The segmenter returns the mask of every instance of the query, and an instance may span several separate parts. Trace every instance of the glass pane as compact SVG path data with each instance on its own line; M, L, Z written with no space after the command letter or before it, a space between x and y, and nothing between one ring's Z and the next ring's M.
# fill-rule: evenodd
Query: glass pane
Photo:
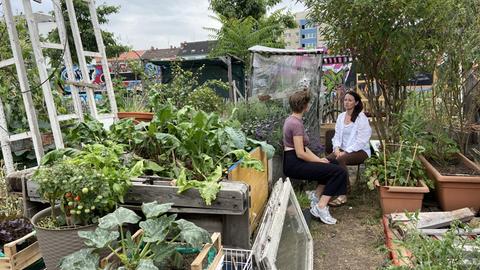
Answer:
M296 199L292 197L293 193L290 193L288 204L286 211L284 223L276 260L276 265L278 270L307 269L307 261L309 252L308 247L309 240L308 233L302 223L303 213L298 211L293 202Z

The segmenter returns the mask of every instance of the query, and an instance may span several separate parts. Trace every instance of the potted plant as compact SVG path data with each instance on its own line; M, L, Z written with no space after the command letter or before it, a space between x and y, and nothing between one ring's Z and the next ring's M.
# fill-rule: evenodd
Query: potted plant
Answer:
M420 162L417 158L420 153L424 151L423 147L416 145L406 145L402 142L396 150L392 150L388 154L385 148L379 156L367 160L365 174L368 179L368 187L373 190L376 186L379 191L381 207L384 214L407 211L411 212L416 211L421 209L424 194L430 192L426 183L429 183L424 170Z
M42 161L42 165L35 173L32 180L38 184L38 191L41 198L49 203L50 207L39 212L32 217L32 222L35 228L41 251L48 269L56 269L60 258L80 249L84 246L76 234L80 230L94 230L99 217L114 210L117 203L123 201L123 197L131 184L130 179L139 175L138 165L130 169L123 165L124 161L120 158L124 151L121 146L113 144L106 146L98 144L86 145L82 151L77 151L70 149L48 153ZM67 152L72 156L62 157Z
M430 139L424 141L428 142L426 154L419 157L426 170L428 177L434 181L437 195L441 208L446 211L454 210L466 207L471 207L477 210L480 209L480 167L461 153L456 143L450 138L446 132L441 132L432 133Z
M153 113L149 111L148 102L148 96L145 90L126 90L120 91L120 95L119 111L117 115L119 119L132 118L136 123L141 122L150 122L153 118Z
M100 262L99 250L107 248L113 252L102 262L102 269L115 269L120 268L128 270L143 269L184 269L181 253L185 253L190 248L198 252L203 245L210 242L210 237L207 231L183 219L176 220L176 215L166 215L165 213L170 210L172 203L160 204L156 202L144 203L141 209L147 220L141 221L140 217L131 210L121 207L109 214L99 219L98 228L94 231L82 231L77 234L84 239L86 244L89 248L78 251L64 258L61 263L61 269L68 270L76 269L80 266L84 269L98 269ZM123 229L126 224L138 224L141 229L133 236Z

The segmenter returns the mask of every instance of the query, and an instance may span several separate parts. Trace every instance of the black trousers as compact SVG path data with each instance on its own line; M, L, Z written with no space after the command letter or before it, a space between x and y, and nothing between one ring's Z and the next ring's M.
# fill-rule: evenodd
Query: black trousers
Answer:
M288 177L310 181L316 181L320 184L325 185L325 188L323 194L329 196L334 196L345 195L347 191L348 172L343 168L337 164L327 163L308 162L298 158L294 150L284 152L283 168L284 174Z

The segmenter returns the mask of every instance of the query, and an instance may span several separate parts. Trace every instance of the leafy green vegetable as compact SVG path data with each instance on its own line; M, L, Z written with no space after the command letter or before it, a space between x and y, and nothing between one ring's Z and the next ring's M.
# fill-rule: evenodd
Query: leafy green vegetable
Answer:
M99 227L95 232L79 232L79 237L86 239L85 243L89 248L78 251L64 258L61 262L60 269L64 270L77 269L98 269L99 257L97 253L101 252L101 248L106 247L113 251L119 245L120 249L113 252L121 264L115 268L128 270L145 269L158 269L157 266L169 262L174 265L183 260L181 256L176 250L177 247L188 248L197 248L211 241L210 237L207 231L188 221L182 220L176 220L176 215L166 215L172 204L159 204L156 201L142 204L142 211L148 219L140 222L140 218L133 211L120 207L112 213L100 218ZM143 232L134 240L130 232L125 233L123 225L127 223L136 224L138 222ZM104 270L111 269L111 263Z

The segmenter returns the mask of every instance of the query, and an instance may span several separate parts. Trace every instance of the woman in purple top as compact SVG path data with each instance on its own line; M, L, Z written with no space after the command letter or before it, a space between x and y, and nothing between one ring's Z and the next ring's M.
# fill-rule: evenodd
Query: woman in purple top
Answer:
M327 204L333 196L346 195L348 174L346 170L339 166L331 163L325 158L321 158L316 155L308 148L309 140L308 136L305 132L302 118L304 113L309 110L310 94L308 90L302 90L294 93L289 99L289 103L293 113L285 121L283 128L284 160L283 166L284 174L288 177L318 182L316 194L313 197L310 211L312 215L318 218L323 222L327 224L336 224L336 219L331 216Z

